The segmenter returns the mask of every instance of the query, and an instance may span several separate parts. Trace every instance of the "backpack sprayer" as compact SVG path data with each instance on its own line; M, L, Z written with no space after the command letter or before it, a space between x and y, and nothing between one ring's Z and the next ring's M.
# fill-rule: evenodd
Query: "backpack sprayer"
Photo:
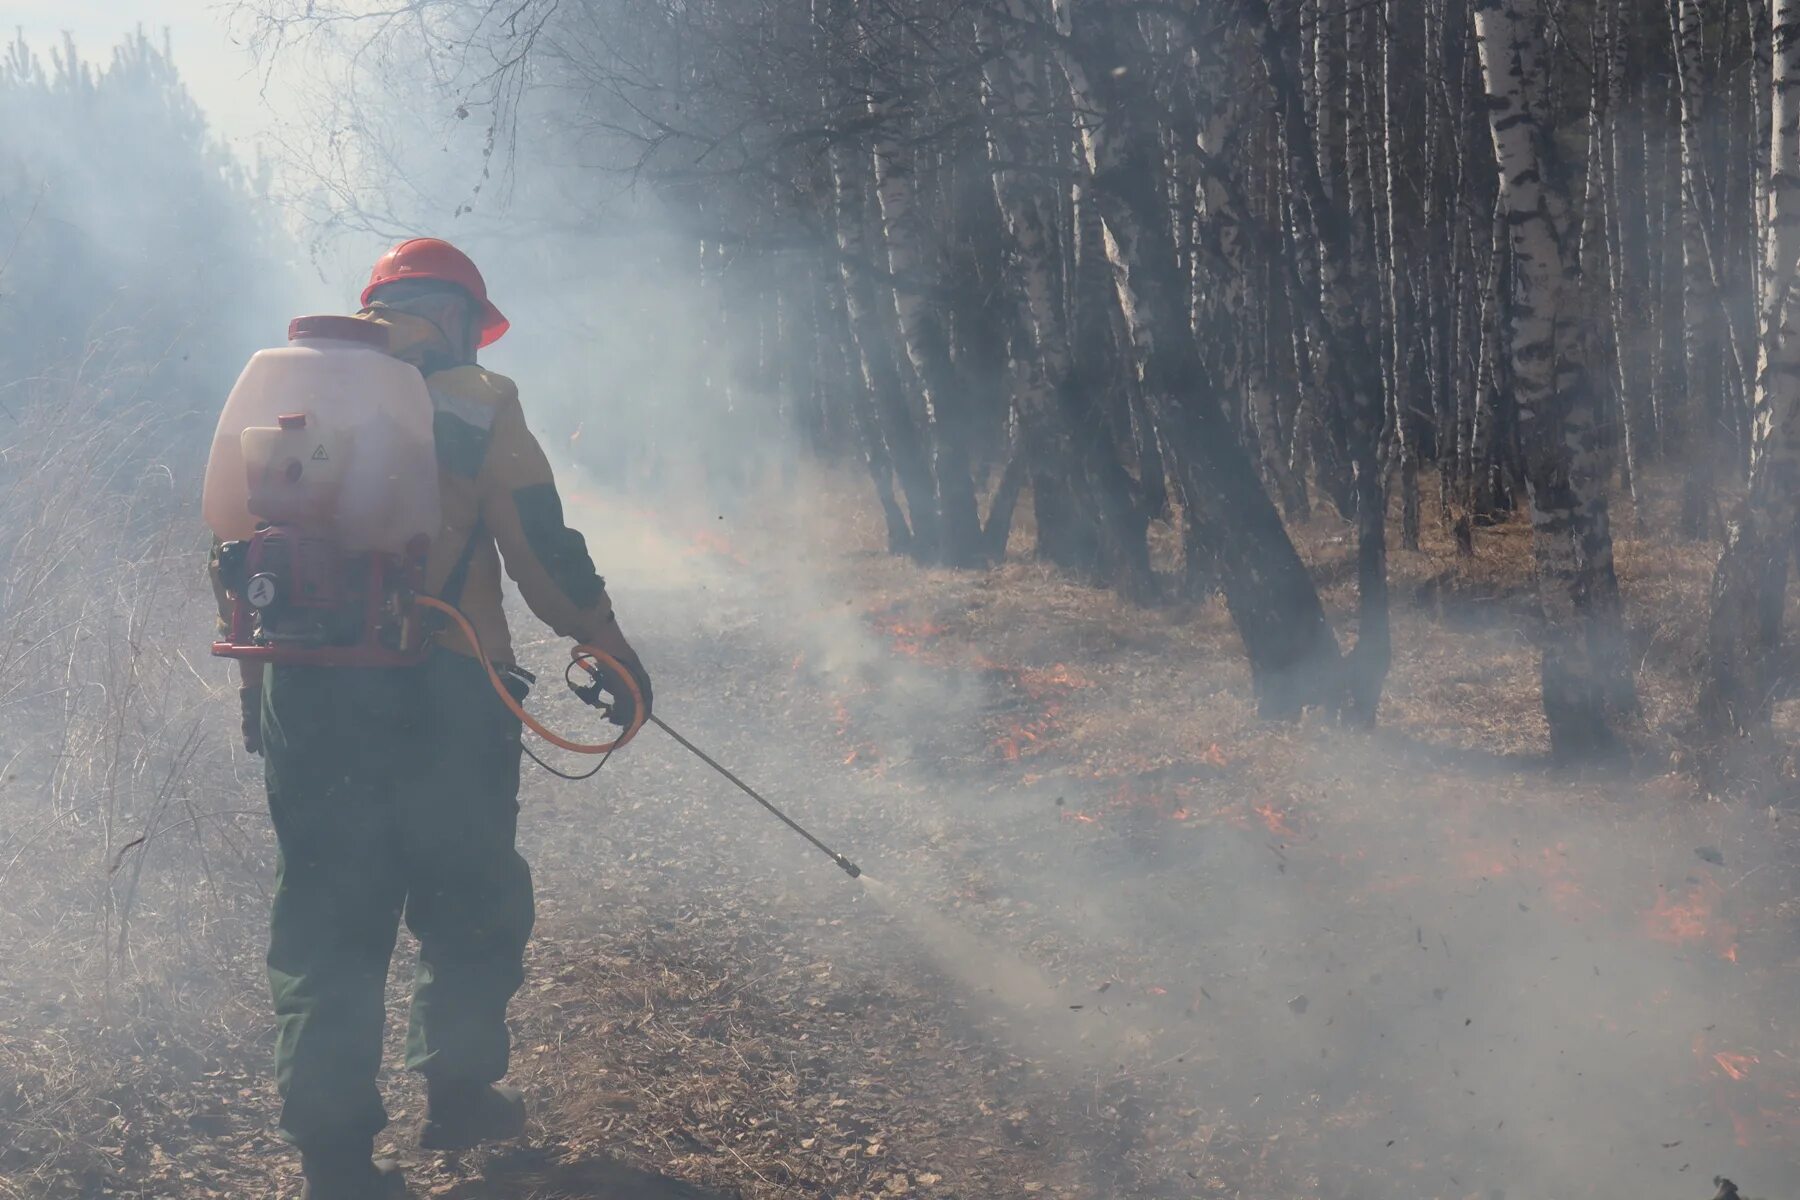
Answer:
M576 645L563 675L571 692L621 728L612 741L582 742L555 732L528 714L484 651L473 625L452 603L423 593L426 553L440 522L432 403L417 370L385 354L385 332L355 317L298 317L289 325L290 346L253 355L222 412L206 474L203 513L218 538L218 577L232 605L225 635L211 647L213 654L255 664L401 668L422 663L444 618L462 630L500 700L525 727L552 745L579 754L607 756L631 741L646 723L654 725L856 878L862 871L646 708L633 671L598 646Z
M590 645L574 646L564 680L575 695L609 719L622 705L629 716L619 736L610 742L586 743L572 740L544 726L523 708L485 654L473 626L455 606L393 583L416 578L379 561L362 563L340 557L321 539L306 539L291 529L275 525L258 532L249 543L227 543L221 550L221 575L233 600L232 631L250 630L248 642L215 641L214 655L271 663L353 666L408 666L422 661L425 649L400 649L391 639L419 623L411 611L422 607L450 618L467 637L499 698L522 724L550 744L575 753L609 755L633 739L645 724L652 724L831 859L853 879L862 875L860 866L838 853L658 716L645 712L642 693L632 673L608 653ZM254 567L286 564L297 569L284 584L267 571L243 574ZM341 644L320 644L316 632L335 629ZM284 638L282 631L297 626L303 631L299 641ZM296 597L291 608L280 603L284 594ZM586 675L587 683L577 683L576 670ZM298 543L306 552L290 551Z

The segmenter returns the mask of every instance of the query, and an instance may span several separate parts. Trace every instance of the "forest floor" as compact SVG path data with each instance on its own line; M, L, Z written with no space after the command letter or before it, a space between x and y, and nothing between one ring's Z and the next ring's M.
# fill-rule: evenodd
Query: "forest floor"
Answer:
M1785 804L1703 792L1682 749L1712 551L1667 543L1651 518L1622 518L1619 562L1640 660L1646 719L1632 762L1578 777L1549 768L1527 617L1528 530L1520 523L1482 531L1469 561L1429 522L1421 552L1395 552L1395 662L1378 731L1258 722L1236 637L1218 603L1138 609L1023 560L981 573L920 570L883 554L866 520L801 518L802 489L721 511L647 514L588 498L573 505L657 683L660 713L865 867L875 884L855 883L654 730L581 785L528 770L520 834L538 881L540 913L515 1022L515 1079L533 1096L533 1127L522 1145L456 1157L407 1147L421 1104L414 1081L392 1067L383 1081L415 1195L468 1200L581 1200L618 1197L1297 1197L1709 1196L1717 1172L1764 1196L1800 1191L1800 1034L1788 1020L1800 972L1794 913L1797 820ZM276 1143L261 970L248 939L194 971L218 976L204 1006L160 1000L105 1019L54 987L55 962L22 964L0 988L0 1196L286 1197L298 1191L292 1155ZM1299 532L1343 634L1354 588L1348 527L1322 515ZM544 684L532 703L562 725L585 711ZM255 807L254 764L238 763L236 807ZM265 900L246 882L236 913L249 929ZM522 651L543 666L559 651L545 640ZM396 1013L404 995L404 946L392 986Z

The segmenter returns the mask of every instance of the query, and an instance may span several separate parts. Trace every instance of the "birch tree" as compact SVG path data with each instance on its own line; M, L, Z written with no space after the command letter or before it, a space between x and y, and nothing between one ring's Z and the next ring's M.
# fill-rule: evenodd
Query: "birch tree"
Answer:
M1062 62L1077 109L1089 115L1081 132L1090 186L1106 229L1106 248L1135 349L1148 405L1168 437L1183 494L1208 525L1226 601L1247 647L1262 712L1274 716L1295 716L1306 703L1329 703L1337 688L1338 651L1317 591L1239 439L1227 422L1188 323L1183 280L1161 191L1161 140L1152 119L1155 108L1132 67L1143 55L1132 18L1093 0L1083 0L1074 10L1067 55Z
M1800 0L1773 0L1771 86L1771 144L1759 317L1760 333L1754 416L1754 437L1748 493L1729 525L1726 546L1715 572L1708 635L1708 674L1700 695L1700 714L1707 726L1718 732L1753 730L1767 721L1777 680L1772 653L1780 637L1780 618L1796 524L1800 516L1800 318L1793 284L1800 257Z
M1603 449L1596 420L1595 398L1585 369L1590 344L1581 305L1578 250L1571 242L1571 216L1565 176L1544 118L1545 25L1542 0L1476 0L1475 14L1500 190L1507 218L1513 268L1511 370L1526 456L1526 483L1542 619L1541 692L1554 755L1567 760L1613 749L1617 722L1635 713L1636 703L1614 566Z
M960 412L970 399L960 394L939 300L928 292L942 276L927 248L933 244L919 197L914 153L900 144L901 120L890 99L870 108L877 128L885 131L871 150L887 269L897 284L891 289L904 353L922 401L932 472L932 500L937 510L939 559L949 566L972 566L984 561L982 524L970 474L967 414ZM891 98L891 87L877 93Z
M1789 503L1786 364L1790 112L1777 87L1793 27L1768 0L1243 0L1126 4L1111 0L715 0L673 7L660 0L434 0L395 19L342 0L243 0L264 11L266 45L290 46L306 29L350 44L390 109L361 93L306 127L332 130L318 166L332 221L387 233L444 192L446 151L408 152L372 114L414 114L421 144L443 145L444 112L463 114L468 166L486 184L508 164L531 182L502 213L496 187L458 194L457 218L514 222L520 244L542 219L560 238L613 221L594 183L609 171L651 197L671 263L700 264L693 344L718 359L683 396L691 430L770 426L819 457L855 461L895 553L971 571L1020 553L1142 603L1221 597L1243 639L1261 709L1284 718L1315 704L1366 724L1378 714L1393 651L1388 562L1449 543L1464 561L1490 554L1489 528L1529 517L1546 713L1555 752L1570 759L1609 747L1637 712L1609 521L1615 495L1632 505L1634 532L1685 506L1691 532L1710 537L1712 497L1750 490L1720 569L1709 707L1724 728L1755 723L1775 684L1761 651L1777 633ZM761 461L731 445L713 455L746 481ZM1319 584L1354 571L1353 605ZM1037 517L1027 538L1009 520L1015 498ZM1421 503L1435 477L1439 530ZM523 200L564 197L550 218Z
M1705 16L1701 0L1669 0L1679 115L1683 359L1684 399L1680 430L1689 450L1681 513L1681 530L1690 537L1706 536L1713 510L1714 413L1723 391L1718 336L1721 310L1713 288L1707 236L1711 182L1707 172L1706 133L1702 122L1706 84L1704 32Z

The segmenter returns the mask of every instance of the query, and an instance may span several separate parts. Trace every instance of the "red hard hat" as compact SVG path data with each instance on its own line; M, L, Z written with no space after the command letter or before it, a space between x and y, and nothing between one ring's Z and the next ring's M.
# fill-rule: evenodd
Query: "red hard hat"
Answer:
M511 324L488 298L484 280L472 260L453 245L441 239L422 237L403 241L382 255L375 264L360 301L366 307L377 289L385 284L403 280L436 280L457 284L469 293L481 308L479 347L485 347L500 339Z

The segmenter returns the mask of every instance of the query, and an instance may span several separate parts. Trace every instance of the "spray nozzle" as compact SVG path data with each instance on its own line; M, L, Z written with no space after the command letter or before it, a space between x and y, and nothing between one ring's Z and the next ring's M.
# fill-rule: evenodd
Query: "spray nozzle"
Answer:
M862 875L861 868L842 854L831 848L751 787L727 768L715 760L656 715L652 714L647 717L648 723L656 725L681 746L753 799L767 811L829 858L854 880Z

